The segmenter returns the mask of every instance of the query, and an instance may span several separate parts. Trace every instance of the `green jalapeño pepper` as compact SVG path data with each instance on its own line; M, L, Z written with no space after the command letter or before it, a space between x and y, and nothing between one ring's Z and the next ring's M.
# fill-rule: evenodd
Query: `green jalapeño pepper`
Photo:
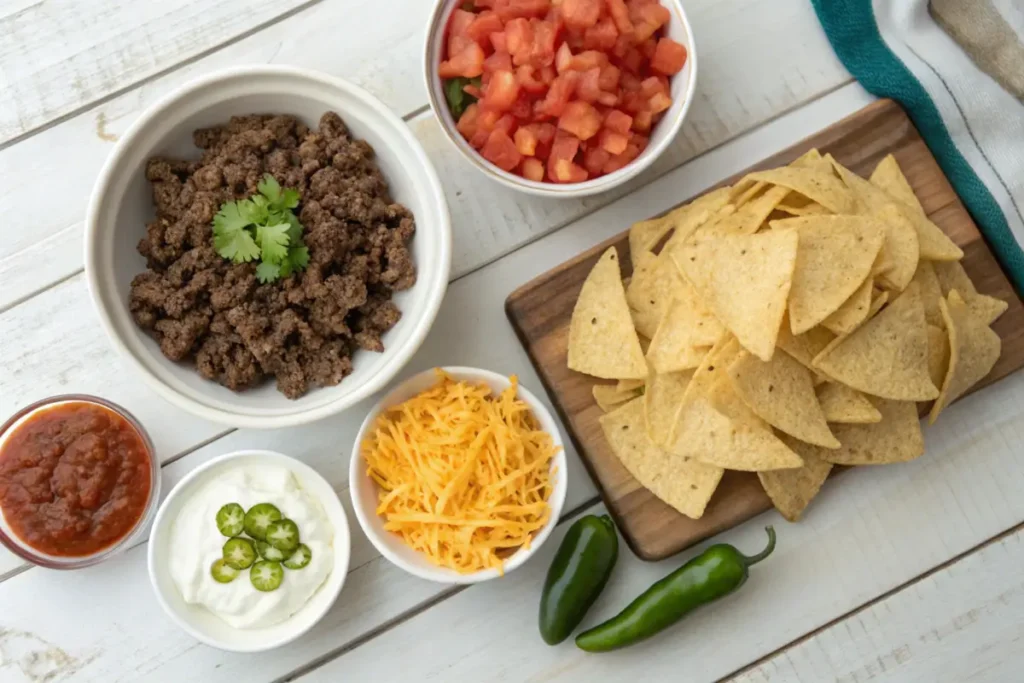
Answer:
M762 552L752 557L743 556L733 545L717 544L710 547L703 553L653 585L616 616L580 634L575 641L579 648L592 652L603 652L627 646L653 636L681 619L694 609L724 596L739 588L748 579L748 568L769 556L774 549L776 538L773 527L767 526L768 544Z
M569 637L603 589L617 560L618 540L613 521L606 515L600 517L588 515L576 521L569 529L553 560L546 579L540 605L539 624L542 637L550 645L555 645Z

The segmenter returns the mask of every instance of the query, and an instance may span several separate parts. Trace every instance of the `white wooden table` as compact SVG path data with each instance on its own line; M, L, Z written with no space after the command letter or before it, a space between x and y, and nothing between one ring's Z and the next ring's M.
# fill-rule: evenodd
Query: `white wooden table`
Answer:
M702 64L697 96L675 148L626 190L581 201L543 201L513 193L485 180L452 152L431 116L419 72L422 34L432 2L413 0L0 0L0 415L47 395L77 391L99 394L130 408L150 430L164 464L164 491L208 458L245 446L279 449L300 457L326 476L347 501L347 451L366 406L309 427L268 432L226 429L176 410L146 389L115 355L93 313L82 271L82 221L92 182L114 141L152 100L202 73L238 63L279 63L319 69L358 82L406 118L444 178L456 236L451 288L434 330L405 373L441 364L466 364L519 374L526 386L540 385L504 318L503 301L512 289L569 257L864 106L870 100L835 59L806 0L687 0ZM1024 375L1019 374L952 407L927 435L928 455L912 463L851 473L825 490L803 523L790 526L771 512L716 538L750 550L761 545L767 521L779 528L779 548L740 592L656 639L622 652L589 657L568 643L551 649L538 636L535 623L539 590L559 532L532 563L503 580L468 588L445 588L409 577L382 559L354 525L353 556L344 592L330 613L313 631L289 647L258 655L232 655L201 645L177 629L156 605L146 576L144 543L106 564L69 574L29 567L0 553L0 681L225 681L619 681L642 674L647 680L822 681L1021 681L1024 641ZM693 554L647 565L626 552L589 622L612 615L641 590ZM569 513L601 510L596 490L571 452Z

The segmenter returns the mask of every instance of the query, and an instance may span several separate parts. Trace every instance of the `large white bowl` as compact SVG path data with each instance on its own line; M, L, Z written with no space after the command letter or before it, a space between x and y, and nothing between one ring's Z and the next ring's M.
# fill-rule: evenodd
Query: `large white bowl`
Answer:
M441 81L437 73L441 59L448 20L454 10L462 4L461 0L435 0L435 7L426 35L424 74L431 105L447 138L473 166L490 178L510 188L541 196L566 198L587 196L603 192L626 183L651 165L670 145L681 127L694 98L698 65L697 50L692 30L681 0L659 0L671 12L671 18L665 30L666 35L686 47L688 56L683 70L671 78L671 95L673 103L653 129L648 146L636 159L617 171L594 179L578 183L562 184L532 181L515 174L505 171L488 161L463 138L456 128L456 123L448 108Z
M351 452L350 471L350 491L357 520L370 541L384 557L403 570L422 579L448 584L472 584L500 577L497 569L488 569L469 574L463 574L431 563L426 557L403 542L398 535L385 530L383 519L376 514L379 487L367 474L365 462L361 455L361 444L369 433L379 414L385 409L409 399L437 383L437 372L432 369L415 375L400 383L373 407L362 424ZM535 395L520 384L516 395L529 406L541 429L549 434L558 451L553 459L551 469L554 479L554 487L549 499L551 513L547 524L534 535L529 548L521 548L504 562L504 570L506 574L525 563L542 546L558 523L564 504L567 491L567 467L563 441L556 421L546 407ZM511 386L508 378L495 372L469 367L443 367L443 371L455 379L487 384L496 394Z
M347 575L350 557L351 537L345 512L333 488L319 473L300 461L273 451L250 450L231 453L216 458L192 471L172 489L158 511L152 528L148 550L148 571L158 602L174 622L193 637L210 646L237 652L258 652L278 647L294 640L308 631L323 617L335 602ZM202 606L185 603L169 572L170 557L174 550L170 545L171 531L175 520L192 493L224 471L247 464L279 466L291 471L305 491L319 501L334 530L334 568L322 586L299 611L281 623L269 627L253 629L236 629ZM248 580L244 573L239 579Z
M236 427L274 428L307 423L341 411L381 389L402 368L423 341L440 307L449 277L451 254L451 221L440 181L426 154L405 123L367 92L342 80L311 71L285 67L257 66L223 70L188 84L150 107L120 140L99 177L90 202L86 226L85 263L91 293L104 328L118 350L152 388L171 403L196 415ZM200 151L192 145L192 132L198 128L224 123L233 115L260 113L292 114L312 126L329 109L338 112L353 134L372 145L395 200L407 206L415 216L417 230L411 246L419 276L413 289L395 294L394 301L403 313L401 321L382 338L386 349L382 354L360 351L353 355L354 372L336 386L312 390L297 400L286 399L270 382L240 394L201 377L191 364L176 363L164 357L155 341L132 322L128 307L130 281L145 268L145 260L135 249L155 211L144 172L147 159L158 154L197 159Z

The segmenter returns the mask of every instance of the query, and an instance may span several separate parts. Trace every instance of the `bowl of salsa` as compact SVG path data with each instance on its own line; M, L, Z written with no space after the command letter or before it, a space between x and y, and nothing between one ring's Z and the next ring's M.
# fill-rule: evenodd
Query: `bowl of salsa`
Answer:
M142 426L128 411L104 399L86 395L63 395L44 399L21 410L0 426L0 543L24 560L53 569L73 569L97 564L127 547L134 536L148 525L159 499L160 470L151 441Z

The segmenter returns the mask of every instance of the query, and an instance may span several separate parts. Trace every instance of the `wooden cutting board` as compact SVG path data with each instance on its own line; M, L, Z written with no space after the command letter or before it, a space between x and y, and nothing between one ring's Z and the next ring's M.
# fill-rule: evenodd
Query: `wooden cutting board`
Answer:
M623 268L630 269L627 231L537 278L512 293L506 301L506 312L592 477L628 544L638 556L646 560L663 559L772 507L755 474L727 471L701 520L690 520L656 498L630 475L607 446L597 419L602 415L590 392L597 380L566 368L568 330L572 311L583 282L600 255L610 244L617 247ZM977 228L904 111L891 100L881 100L792 147L721 183L733 184L749 171L786 165L812 147L832 154L837 160L866 178L885 155L893 153L930 218L964 250L963 264L979 291L1007 301L1010 309L992 326L1002 339L1002 355L991 373L976 389L1001 379L1024 365L1024 307Z

